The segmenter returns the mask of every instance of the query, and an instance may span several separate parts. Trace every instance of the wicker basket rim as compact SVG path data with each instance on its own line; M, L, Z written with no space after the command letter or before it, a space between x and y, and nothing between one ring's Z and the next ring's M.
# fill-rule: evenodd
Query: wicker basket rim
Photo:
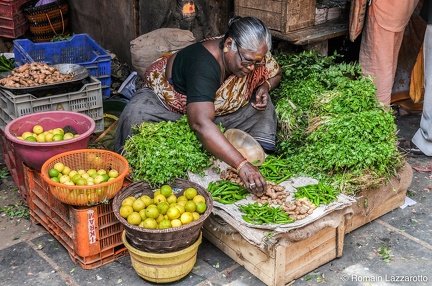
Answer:
M142 250L135 248L128 240L125 229L124 231L123 229L122 236L122 240L126 247L131 251L137 254L144 253L148 256L153 256L157 258L162 254L165 258L169 258L181 255L185 253L187 253L191 251L191 249L198 247L202 242L202 231L200 231L200 233L196 241L185 248L178 250L170 252L164 253L158 253L146 252Z
M100 149L78 149L61 153L54 156L49 159L42 165L41 170L41 175L45 182L47 182L50 186L59 187L65 189L75 190L79 190L83 189L84 190L89 189L89 186L77 186L67 185L55 182L49 178L48 173L48 166L54 161L60 158L71 155L87 153L106 153L111 155L118 159L125 165L125 169L113 180L99 184L90 186L92 188L101 188L118 182L124 179L130 171L128 161L124 157L119 154L112 151Z
M142 185L145 184L149 186L147 182L143 181L137 181L132 183L125 187L119 192L114 197L112 206L114 214L121 223L134 231L143 232L151 234L160 234L176 232L189 229L204 223L204 221L210 214L213 208L213 202L210 193L204 188L198 184L188 180L177 178L172 184L179 183L186 183L190 186L192 186L198 190L202 190L207 198L206 202L207 208L205 212L200 215L199 219L188 224L173 228L162 229L148 229L133 225L127 222L124 218L119 215L119 207L121 204L122 197L124 196L125 198L131 195L132 190L137 186L139 186L141 190L143 189ZM139 192L135 192L134 195ZM151 191L151 189L148 190Z

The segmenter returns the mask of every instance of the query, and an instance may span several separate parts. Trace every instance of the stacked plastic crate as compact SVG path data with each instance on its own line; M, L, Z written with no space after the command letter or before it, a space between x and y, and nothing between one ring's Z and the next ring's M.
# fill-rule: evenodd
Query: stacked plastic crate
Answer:
M50 191L49 186L43 179L40 172L31 169L24 166L26 188L28 189L27 200L29 206L31 218L34 222L42 225L52 235L53 235L68 252L73 262L85 269L91 269L96 268L116 260L119 258L128 254L128 250L123 244L121 236L123 231L123 226L116 218L113 212L112 203L104 203L93 206L85 207L76 207L62 203L54 197Z
M0 36L7 38L17 38L25 33L28 29L29 25L21 9L21 5L22 5L30 0L0 0Z
M43 62L50 65L70 63L71 64L78 64L84 66L89 71L90 75L98 79L102 85L102 95L106 98L110 97L111 92L110 88L111 84L111 55L87 34L74 34L69 40L43 43L35 43L27 39L22 39L14 40L14 52L15 62L17 66L33 62Z

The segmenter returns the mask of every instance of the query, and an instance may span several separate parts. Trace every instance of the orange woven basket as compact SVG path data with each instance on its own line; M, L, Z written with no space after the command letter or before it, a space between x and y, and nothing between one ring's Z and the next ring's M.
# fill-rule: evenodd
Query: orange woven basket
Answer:
M101 203L106 203L111 199L119 192L123 185L124 180L129 171L129 165L126 159L122 156L114 152L100 149L80 149L62 153L50 158L42 165L41 172L42 177L47 183L53 196L54 196L63 203L76 206L89 206ZM53 181L49 176L49 171L59 161L72 170L76 170L103 169L107 171L114 169L118 171L119 175L114 179L103 183L86 186L67 185Z

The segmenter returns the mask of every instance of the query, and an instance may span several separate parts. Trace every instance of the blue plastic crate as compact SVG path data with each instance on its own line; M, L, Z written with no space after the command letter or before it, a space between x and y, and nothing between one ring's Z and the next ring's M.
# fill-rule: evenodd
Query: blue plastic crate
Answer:
M70 63L82 65L88 69L89 73L100 81L102 85L102 92L104 97L110 97L111 73L111 55L97 43L87 34L77 34L65 41L49 42L35 43L27 39L18 39L13 41L14 45L14 53L16 67L26 63L37 62L44 62L50 65L64 63Z

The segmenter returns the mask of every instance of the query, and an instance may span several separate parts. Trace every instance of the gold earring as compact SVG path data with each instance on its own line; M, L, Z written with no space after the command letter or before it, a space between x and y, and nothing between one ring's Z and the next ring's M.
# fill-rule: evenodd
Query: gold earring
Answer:
M228 47L225 46L223 49L223 52L226 53L228 52Z

